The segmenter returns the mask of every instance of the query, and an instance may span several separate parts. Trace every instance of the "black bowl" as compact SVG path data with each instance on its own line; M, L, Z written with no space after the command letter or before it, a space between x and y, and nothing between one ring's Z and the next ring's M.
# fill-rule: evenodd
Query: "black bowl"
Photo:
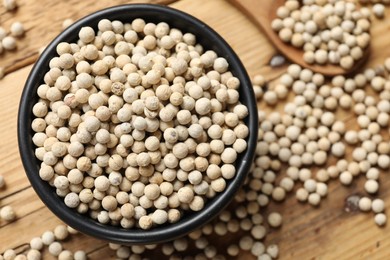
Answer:
M245 179L253 160L257 139L258 120L256 103L251 83L242 63L226 41L207 25L199 20L183 12L164 6L144 4L132 4L113 7L96 12L76 22L63 32L50 43L34 66L26 82L20 103L18 118L18 136L19 150L26 173L33 187L40 198L52 212L68 225L88 235L112 242L124 244L150 244L168 241L182 236L207 223L227 206ZM33 131L30 126L33 119L32 108L38 99L37 90L38 86L43 83L44 74L49 70L49 60L56 55L56 46L61 42L73 42L77 41L79 29L84 26L90 26L97 30L97 24L103 18L130 22L136 18L142 18L148 22L164 22L185 32L193 33L197 38L197 42L201 44L205 50L213 50L220 56L226 58L230 66L230 71L241 80L240 95L240 101L248 107L249 115L245 121L251 133L247 139L248 147L238 158L236 163L237 175L229 181L225 190L206 203L204 209L199 212L185 213L179 222L155 227L150 230L130 229L101 224L91 218L87 215L83 215L65 205L62 198L57 195L54 188L39 178L40 161L34 155L35 146L32 141Z

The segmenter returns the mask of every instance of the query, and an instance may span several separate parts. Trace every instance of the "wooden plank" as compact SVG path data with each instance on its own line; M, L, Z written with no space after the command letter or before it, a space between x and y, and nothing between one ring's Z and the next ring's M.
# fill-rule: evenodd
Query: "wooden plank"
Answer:
M16 133L17 129L17 114L19 101L24 84L24 82L31 68L31 65L20 70L5 77L0 83L2 94L0 97L0 109L1 113L0 136L0 165L1 173L4 177L7 185L6 189L0 192L0 198L7 196L25 188L29 186L29 183L25 175L20 158L17 145L17 137Z
M114 259L116 258L115 251L111 250L108 246L101 248L94 251L88 254L88 257L91 259Z
M2 124L1 132L8 133L2 136L1 143L6 144L5 146L2 146L2 154L5 160L1 160L1 168L7 170L3 173L7 179L8 189L0 195L3 197L8 196L13 197L12 193L29 186L28 182L24 175L16 175L14 172L15 169L22 170L19 156L14 146L16 143L16 138L15 134L16 128L15 118L17 109L11 109L17 107L18 102L18 98L21 92L22 84L19 84L15 94L15 89L11 88L6 89L10 92L6 92L1 101L2 106L0 111L4 111L7 116L6 120L7 124ZM20 219L8 226L3 227L0 233L8 236L5 236L0 235L0 245L4 245L4 248L0 248L0 252L7 248L14 248L20 245L22 241L25 243L33 236L38 235L48 229L52 229L60 222L48 212L46 208L41 208L29 216L25 214L26 218L21 218L23 213L18 214ZM31 66L29 66L7 76L3 81L4 85L11 86L21 78L26 79ZM38 227L31 229L24 237L18 236L11 237L7 235L8 233L23 230L29 226ZM38 224L31 223L31 219L40 219L51 224L44 227ZM82 239L89 245L96 245L96 241L91 238ZM76 245L78 244L73 237L70 244ZM18 162L14 167L10 167L10 162ZM16 211L18 211L17 205L13 205ZM42 218L44 216L50 216L48 219ZM11 100L9 100L9 97L16 97ZM112 255L112 251L109 249L110 254ZM9 125L13 125L10 129ZM8 152L12 150L12 154ZM66 245L65 248L70 249Z
M34 237L41 236L44 232L49 230L53 231L56 226L63 223L46 208L43 207L38 210L21 219L17 220L11 224L1 227L0 232L0 252L4 252L6 249L13 248L18 248L27 243ZM75 234L77 235L72 235L67 239L62 242L64 249L70 250L74 252L78 250L84 250L87 252L93 251L107 244L107 242L95 239L96 238L89 237L83 234ZM44 252L45 260L49 255L46 249Z
M1 205L3 206L10 205L14 210L18 220L28 216L32 213L44 207L44 204L39 199L35 192L30 185L27 189L21 190L16 193L9 196L2 200ZM0 220L0 228L6 225L12 225L12 223L7 222L3 220ZM26 198L28 198L29 203L26 203Z
M373 213L345 212L345 199L354 194L362 194L363 177L350 187L344 188L336 181L331 182L329 187L330 195L321 202L321 206L317 208L298 203L292 195L283 203L272 203L264 212L280 211L284 217L284 223L281 229L271 231L265 242L279 244L281 255L279 259L386 259L390 253L390 233L388 227L378 228L373 221ZM17 148L16 129L16 120L18 104L23 85L31 66L20 68L0 81L1 94L0 99L0 164L1 174L5 176L8 188L0 191L0 206L13 205L19 217L17 221L10 224L0 223L0 253L7 248L14 248L29 242L32 237L41 235L44 231L52 229L61 222L47 209L33 192L23 171ZM285 70L285 67L277 69L269 67L268 62L276 52L262 34L238 11L223 0L201 0L195 1L186 0L173 4L172 6L190 13L206 22L224 37L240 56L250 75L262 73L270 80ZM60 25L66 17L78 18L89 12L112 5L108 0L99 1L92 4L88 1L61 1L53 2L48 0L40 1L41 6L45 6L47 12L42 12L38 3L25 0L20 0L21 6L16 13L2 15L2 26L7 27L16 18L24 23L28 31L26 37L19 42L20 48L19 52L5 54L0 61L0 66L9 66L16 58L23 62L26 57L31 57L39 47L44 45L62 29ZM80 234L72 237L64 243L64 247L73 251L81 248L88 251L91 259L110 259L115 258L113 251L103 245L106 243ZM387 47L386 34L390 25L390 20L375 21L372 30L373 37L371 57L367 66L375 66L382 63L390 53ZM386 175L382 175L379 196L387 201L386 206L390 206L390 182ZM351 129L357 127L354 116L347 112L340 112L337 117L346 122ZM219 251L223 253L227 244L234 236L218 239ZM255 259L247 253L242 253L239 259ZM261 103L262 110L270 111L274 109L267 108ZM283 110L283 102L275 109ZM44 259L51 259L45 250ZM328 163L335 163L335 158Z
M55 227L61 223L59 219L54 216L47 208L42 208L42 210L39 210L32 213L27 217L23 218L12 223L13 224L6 225L0 229L0 252L2 252L6 249L11 248L16 248L21 245L28 243L33 237L40 236L47 230L54 230Z
M17 0L18 8L12 12L6 12L2 5L0 9L1 17L1 26L8 31L12 23L16 21L22 22L25 28L26 32L25 36L17 40L17 51L7 52L1 56L0 63L0 67L5 67L8 72L14 71L29 64L33 63L38 56L38 52L40 48L47 45L56 35L62 31L62 24L64 20L69 18L75 21L89 14L101 9L117 5L132 3L141 3L170 4L177 0L125 0L111 1L107 0L95 1L79 1L75 0L63 1L58 1L42 0L38 2L25 0Z

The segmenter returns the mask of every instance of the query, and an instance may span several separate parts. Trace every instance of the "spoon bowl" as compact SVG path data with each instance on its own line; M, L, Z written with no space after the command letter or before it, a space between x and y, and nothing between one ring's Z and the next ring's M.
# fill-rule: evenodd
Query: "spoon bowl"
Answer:
M315 72L323 74L323 75L332 76L343 74L348 74L362 67L362 64L366 61L369 54L369 47L365 48L363 57L355 62L353 66L349 69L345 69L340 66L328 63L323 65L306 63L303 59L304 50L300 48L297 48L281 40L276 32L272 29L271 24L273 20L277 17L276 13L277 9L285 3L285 0L268 0L264 1L260 0L228 0L239 9L259 27L267 36L277 50L278 50L291 61L301 66L309 69Z

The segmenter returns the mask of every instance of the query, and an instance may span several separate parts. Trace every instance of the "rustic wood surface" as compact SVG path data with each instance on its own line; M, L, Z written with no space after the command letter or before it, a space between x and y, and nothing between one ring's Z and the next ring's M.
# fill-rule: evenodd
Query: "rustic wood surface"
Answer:
M61 223L44 205L35 194L25 175L17 148L16 125L18 105L23 86L34 61L37 57L39 48L48 44L51 39L61 31L61 24L65 18L77 19L96 10L113 5L112 1L105 0L99 1L54 1L46 0L38 1L18 0L19 8L14 12L8 13L0 6L1 24L6 29L14 21L18 20L24 23L27 30L26 36L18 41L18 51L8 52L0 56L0 66L7 68L8 74L0 83L0 172L5 178L7 185L5 189L0 190L0 207L10 205L16 210L17 220L11 224L0 220L0 253L9 248L15 248L22 252L31 238L37 236ZM318 208L299 203L291 195L284 203L272 203L265 212L278 211L284 215L284 225L279 229L271 231L265 242L280 244L280 259L390 259L390 227L378 228L373 221L373 214L345 210L346 200L350 195L363 194L363 177L347 188L343 187L336 181L331 182L329 188L329 196L323 200ZM276 51L264 36L245 16L224 0L181 0L176 2L172 0L149 0L154 3L169 4L173 7L183 10L205 21L221 34L235 50L241 58L251 76L260 73L272 80L285 71L286 67L272 68L267 64ZM375 20L372 29L373 38L371 55L367 65L373 67L382 63L390 53L388 33L390 26L390 18L383 20ZM74 251L81 248L88 252L90 259L106 259L115 258L114 253L108 248L106 243L80 234L74 236L63 244L65 248ZM380 180L381 184L379 197L386 201L386 205L390 207L390 179L383 173ZM337 115L347 123L349 129L357 128L354 117L348 111ZM239 259L255 259L247 253L242 253ZM219 239L219 250L224 253L224 240ZM52 259L45 250L43 259ZM114 3L118 4L129 2L122 0ZM276 109L282 109L283 104L279 104ZM330 159L329 166L336 161Z

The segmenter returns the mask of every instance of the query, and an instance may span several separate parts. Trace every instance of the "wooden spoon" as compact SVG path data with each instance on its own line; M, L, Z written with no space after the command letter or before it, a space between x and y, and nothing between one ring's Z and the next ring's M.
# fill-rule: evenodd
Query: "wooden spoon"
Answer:
M304 51L289 44L282 41L277 34L271 27L271 23L276 17L276 9L284 4L285 0L228 0L244 13L258 26L259 26L273 44L276 49L277 49L291 61L302 66L324 75L333 76L341 74L347 74L354 71L362 66L362 64L367 60L369 50L368 46L364 51L364 54L362 58L355 62L354 66L350 69L346 70L339 66L331 64L320 65L316 64L309 64L304 61L303 58Z

